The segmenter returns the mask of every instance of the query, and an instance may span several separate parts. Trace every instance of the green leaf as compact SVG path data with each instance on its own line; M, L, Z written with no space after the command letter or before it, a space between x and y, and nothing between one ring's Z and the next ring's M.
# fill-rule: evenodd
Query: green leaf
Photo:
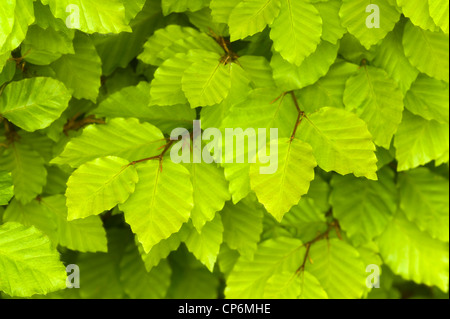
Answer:
M139 181L136 185L136 189L134 193L125 204L120 205L121 210L125 212L125 220L129 224L143 246L145 252L148 253L150 249L161 241L170 237L173 233L178 232L183 224L188 221L193 207L193 190L189 172L183 166L175 164L166 158L163 163L163 170L161 170L159 161L153 161L137 166Z
M398 161L398 170L403 171L411 169L438 159L448 151L449 147L449 128L448 124L441 124L434 120L428 121L421 117L414 115L406 110L403 115L403 120L399 127L394 143L396 150L396 158Z
M120 278L120 263L130 240L129 231L122 229L113 228L108 231L108 253L83 253L78 255L76 263L79 267L80 273L80 289L77 289L82 299L119 299L124 298L124 288Z
M219 282L218 277L213 274L184 249L177 252L171 260L171 264L173 271L172 281L166 299L218 299Z
M0 36L0 56L6 53L9 57L9 52L17 48L25 38L27 33L28 28L35 20L33 6L33 1L29 0L18 0L12 1L8 0L8 4L4 4L5 8L4 12L7 16L6 20L2 20L6 17L1 16L0 30L7 32ZM12 7L14 11L11 11ZM12 3L15 2L15 5Z
M133 299L161 299L165 297L170 284L170 280L172 271L167 261L163 261L159 265L148 272L140 256L137 248L132 241L128 246L122 259L120 262L120 280L126 293Z
M366 242L371 240L381 234L397 210L397 204L398 198L396 186L394 180L394 174L388 167L378 172L378 181L376 182L350 176L334 176L331 183L333 190L331 194L330 201L333 208L333 214L339 221L341 227L351 239L356 239L361 238Z
M269 63L266 58L258 56L243 56L239 58L237 64L245 71L246 75L255 88L271 88L275 87L275 83L273 79L272 72L273 71ZM239 98L235 96L234 99L235 101ZM232 64L231 69L236 65ZM234 84L232 81L232 86Z
M11 174L5 171L0 171L0 206L3 205L7 205L8 203L14 195L14 188L12 179Z
M341 0L330 0L314 3L322 19L323 24L322 39L333 44L337 44L339 39L346 33L346 29L341 24L339 13L341 5Z
M36 198L36 196L42 192L43 187L46 183L47 172L44 165L45 161L37 152L33 150L26 144L17 142L11 144L0 157L0 167L10 172L14 186L14 194L16 199L25 204Z
M221 126L223 128L241 128L245 131L247 128L254 129L264 128L268 129L273 128L278 128L278 137L290 137L292 133L298 113L290 96L284 94L278 89L270 88L272 89L257 89L250 92L247 98L239 102L233 104L228 114L224 119Z
M125 118L136 118L154 125L160 129L165 133L169 133L174 129L181 126L184 127L192 124L196 114L189 106L185 105L164 106L150 105L153 104L150 97L150 89L151 85L147 82L142 81L136 86L127 87L111 95L100 103L93 113L100 117L116 118L120 117Z
M300 93L296 95L305 112L310 113L314 112L326 105L338 108L344 108L343 99L345 86L347 79L358 71L358 65L338 60L335 64L333 64L327 74L316 82L316 83L300 90Z
M326 171L335 171L340 174L344 175L352 173L357 177L363 176L373 180L377 180L376 172L377 170L375 148L370 134L365 123L355 115L347 111L329 107L325 107L305 118L299 127L297 134L298 138L308 143L312 146L314 155L320 167Z
M401 173L399 177L400 201L400 207L408 219L416 224L421 231L427 231L433 237L445 242L449 242L449 184L448 180L433 173L429 170L425 168L419 168L407 172Z
M275 226L288 230L290 234L296 238L298 238L305 242L312 240L317 237L317 234L325 232L327 229L325 212L321 211L318 204L311 198L303 197L297 205L293 207L284 217L280 224Z
M303 62L305 58L312 54L316 49L320 42L322 31L322 20L317 9L311 3L304 1L282 0L281 12L271 26L271 30L270 37L274 42L273 46L274 50L280 53L283 58L292 64L299 66Z
M448 244L434 239L426 233L420 231L418 227L413 223L407 220L403 213L400 211L378 240L381 255L386 264L397 274L408 280L412 280L420 284L425 284L431 286L435 285L444 291L448 291L449 279L449 248Z
M366 49L370 49L370 47L380 42L394 27L400 18L400 14L396 8L389 3L389 0L377 0L375 4L379 7L379 12L373 10L366 13L366 9L371 2L364 0L343 0L340 12L342 26L346 27L349 32L357 38ZM379 26L369 27L371 22L376 25L376 19L383 20L379 22ZM376 15L378 13L378 17L372 17L372 15Z
M298 67L288 62L282 58L280 54L276 53L272 56L271 65L274 71L274 79L278 87L279 87L286 91L297 90L317 82L322 76L326 75L332 65L336 59L339 47L338 45L334 45L326 41L322 41L318 46L316 51L306 58Z
M34 226L35 227L50 239L52 248L56 248L58 244L58 226L53 214L49 211L46 208L39 200L32 200L31 202L24 205L15 199L13 199L5 212L3 218L4 222L12 222L19 223L28 227Z
M11 296L20 297L29 297L36 294L45 294L66 288L66 274L64 265L60 262L58 252L50 247L50 240L34 227L26 227L17 223L6 223L0 227L0 272L2 276L0 280L0 289Z
M159 66L154 75L150 90L151 98L151 104L163 106L166 105L187 104L188 100L183 90L182 82L185 72L195 63L209 59L218 59L217 53L200 50L192 50L187 53L180 53L170 54L170 57Z
M263 242L258 248L253 259L245 258L241 256L227 280L227 286L225 290L225 295L227 299L259 299L264 297L264 291L268 281L273 275L285 272L289 272L295 274L296 269L301 265L304 253L304 248L302 248L302 242L296 239L280 237Z
M81 135L70 140L61 154L51 162L55 164L68 164L74 167L78 167L82 164L100 157L113 156L121 157L130 161L134 161L154 156L159 154L159 148L164 145L164 138L162 133L157 128L150 124L146 123L141 123L136 119L132 118L128 119L117 118L111 120L105 125L93 125L86 127Z
M223 234L224 228L220 214L217 214L213 220L206 223L200 233L196 228L192 228L188 236L184 241L188 250L203 264L213 273L214 268L221 245L223 241Z
M207 6L208 4L208 0L162 0L162 7L164 15L169 15L170 13L177 12L193 11L197 11Z
M161 5L159 1L152 1L134 0L124 2L127 18L133 17L136 13L136 17L131 20L130 25L133 31L132 33L124 32L117 34L109 34L106 36L102 34L94 34L91 36L97 51L102 61L103 75L107 76L113 73L119 67L126 68L133 59L142 52L142 48L148 37L154 33L156 27L160 25L162 17L161 9ZM127 9L131 4L134 8Z
M117 157L110 156L97 159L82 165L72 174L67 183L67 189L66 193L68 212L68 220L82 219L93 215L97 215L105 211L113 208L118 204L123 204L135 190L135 186L139 179L135 167L128 165L130 161Z
M144 46L144 51L137 58L148 64L159 66L165 61L177 53L186 53L190 50L195 50L195 49L215 52L219 54L223 53L223 49L210 37L190 27L181 27L177 25L170 25L165 28L157 30L153 36L151 36Z
M228 96L231 85L231 81L230 68L222 63L221 58L217 53L216 57L192 64L185 72L182 78L182 88L192 108L195 108L201 106L209 106L217 104L223 101Z
M423 73L442 81L449 82L449 36L441 32L433 32L425 30L413 25L411 22L407 22L405 27L403 39L403 43L404 51L411 64ZM420 50L416 50L419 46Z
M73 54L75 53L72 42L74 37L74 33L64 32L57 31L50 27L46 29L43 29L38 26L34 25L29 28L26 38L21 47L22 56L24 56L26 61L38 65L47 65L57 60L64 54Z
M212 12L211 13L212 16L214 21L220 23L228 23L229 21L230 16L233 10L241 1L242 0L211 0L210 7Z
M62 246L66 247L72 250L83 252L107 252L107 243L106 234L101 219L97 216L93 216L80 220L68 221L68 214L66 204L66 198L62 195L54 195L56 196L46 197L41 200L41 205L46 207L46 209L52 213L52 219L57 221L58 235L58 243Z
M256 164L252 164L250 170L250 179L252 191L255 191L259 201L264 205L267 211L271 214L280 222L283 218L284 214L288 212L293 206L298 204L302 196L308 193L310 183L314 178L314 169L317 165L311 146L296 139L292 140L288 139L280 139L276 141L272 139L269 144L276 143L278 148L278 168L275 172L261 171L267 169L267 165L262 163L258 160Z
M429 5L429 1L413 0L397 0L398 7L401 7L403 13L406 17L410 19L413 24L425 30L436 31L436 26L433 20L430 15Z
M376 48L376 53L373 60L373 65L383 69L388 73L390 77L396 81L403 94L404 94L410 89L411 85L418 76L419 72L415 67L413 67L405 55L402 42L404 26L404 23L398 23L392 32L390 32Z
M412 85L411 89L407 93L405 97L405 107L414 114L422 117L429 121L434 120L443 123L449 123L449 85L441 81L429 77L423 74L421 74Z
M264 30L266 26L271 24L277 16L280 11L281 4L281 0L243 0L234 7L229 18L230 33L232 42L255 34Z
M433 20L436 25L440 27L442 31L443 31L447 34L449 34L449 5L448 1L438 0L428 0L430 16L434 19Z
M16 4L16 0L12 0L5 2L2 7L3 10L1 11L0 16L0 49L2 48L9 35L13 28L14 22L14 12Z
M137 245L142 258L144 262L146 268L149 273L152 268L158 265L163 259L168 257L171 252L175 251L180 247L181 241L186 239L191 229L188 224L184 224L181 229L177 232L171 235L169 238L162 240L157 244L152 247L148 253L145 252L142 245L136 240Z
M229 202L225 206L221 213L224 229L223 239L229 248L237 250L240 255L251 258L257 249L257 245L260 240L260 236L263 230L263 226L262 222L264 214L264 210L253 197L247 197L235 205Z
M316 277L328 295L330 299L348 299L361 298L366 287L366 274L365 272L366 266L363 262L358 251L347 243L336 238L328 240L323 240L313 244L310 250L309 257L313 264L306 263L306 270Z
M95 103L99 93L99 89L101 85L101 76L102 74L101 61L93 44L91 39L86 35L77 32L73 42L75 54L66 54L51 64L51 68L55 73L56 78L58 79L66 85L66 87L73 90L73 96L78 99L88 99Z
M303 271L300 275L301 290L301 294L299 295L299 299L328 299L328 295L316 277L307 271Z
M296 299L300 296L302 288L301 285L301 279L297 274L286 271L284 272L274 274L269 280L268 280L264 290L264 299Z
M384 70L368 66L361 68L359 72L347 81L344 93L344 103L347 110L355 112L362 119L366 122L376 144L385 148L389 149L393 137L397 130L402 118L402 114L404 107L402 94L395 83Z
M31 132L48 127L53 122L60 117L63 111L67 108L71 95L63 84L56 80L49 78L32 78L10 83L4 90L0 100L0 115L6 118L24 130Z
M230 200L230 195L228 189L228 183L225 178L223 169L214 164L208 164L202 161L202 163L191 163L185 165L190 173L190 177L193 187L194 193L194 207L191 213L191 218L193 225L199 233L201 233L204 225L213 220L217 212L222 210L226 201Z
M44 0L41 2L45 5L49 5L54 16L70 23L70 27L78 29L86 33L103 33L105 34L110 33L131 32L131 28L128 26L124 4L122 0L98 0L94 2L86 0Z

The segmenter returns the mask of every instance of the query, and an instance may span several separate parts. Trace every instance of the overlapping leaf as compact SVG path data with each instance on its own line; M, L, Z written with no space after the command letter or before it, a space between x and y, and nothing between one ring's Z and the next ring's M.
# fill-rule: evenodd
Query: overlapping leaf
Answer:
M123 204L135 190L135 186L139 179L135 167L129 164L127 160L117 157L110 156L97 159L82 165L72 174L67 183L67 189L66 193L68 212L68 220L82 219L93 215L97 215L105 211L113 208L118 204Z
M11 296L25 297L29 297L35 294L44 294L66 288L66 274L64 265L60 262L58 252L50 247L49 239L34 227L26 227L17 223L6 223L0 227L0 271L2 275L0 278L0 289Z
M115 156L127 159L131 161L139 160L158 155L158 149L164 144L164 138L160 130L148 123L140 123L137 119L131 118L129 119L117 118L111 120L107 125L93 125L86 128L80 136L72 139L66 146L63 152L56 158L52 162L56 164L68 164L74 167L78 167L82 164L97 158L108 156Z

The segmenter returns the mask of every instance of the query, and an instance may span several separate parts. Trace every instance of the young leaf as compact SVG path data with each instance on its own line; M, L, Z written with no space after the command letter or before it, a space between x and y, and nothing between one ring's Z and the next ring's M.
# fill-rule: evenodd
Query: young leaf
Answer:
M192 64L185 72L182 78L182 88L192 108L203 106L211 106L222 102L228 95L230 90L231 84L230 68L222 63L221 58L217 53L216 57Z
M307 260L306 270L316 277L328 295L332 299L342 299L361 298L366 287L365 284L366 273L365 272L366 266L363 262L358 251L347 243L336 238L328 240L320 241L312 245L309 256L312 262L310 265Z
M413 280L417 283L431 286L435 285L444 291L448 291L449 279L449 249L448 244L432 238L429 234L420 231L418 227L413 223L407 220L403 213L400 211L377 241L379 246L381 255L388 266L396 273L409 280Z
M82 219L93 215L97 215L105 211L113 208L118 204L123 204L135 190L135 185L139 180L138 175L134 166L129 166L129 161L116 157L110 156L97 159L82 165L72 174L67 183L67 189L66 193L68 212L68 220Z
M399 127L394 143L396 150L396 158L398 161L398 170L403 171L411 169L438 159L448 151L449 147L449 128L448 124L441 124L434 120L428 121L405 110L403 116L403 120Z
M151 271L147 271L137 248L132 241L128 246L122 259L120 262L120 280L126 293L133 299L160 299L164 298L169 287L172 271L167 261L161 262L158 266L153 268Z
M3 205L7 205L10 200L14 195L14 188L12 180L11 174L5 171L0 171L0 206Z
M394 27L400 18L400 13L396 8L389 3L389 0L379 0L375 2L379 9L380 10L370 11L367 13L368 2L364 0L343 0L340 12L342 26L346 27L349 32L357 38L366 49L370 49L370 47L380 42ZM378 22L378 26L376 20L383 20ZM370 25L370 23L376 24L374 26ZM371 15L376 15L372 19Z
M53 213L53 219L57 219L58 229L58 241L60 245L76 251L85 252L107 252L107 243L106 234L100 217L96 216L91 216L80 220L68 221L68 214L66 204L66 198L62 195L54 195L56 196L47 197L42 199L42 205L47 207L48 210Z
M91 34L96 32L105 34L110 33L131 32L131 28L128 26L124 4L122 0L98 0L94 2L86 0L44 0L41 2L45 5L49 5L54 16L65 21L70 18L71 28L75 28L87 33Z
M440 123L449 123L449 85L441 81L429 77L423 74L421 74L412 85L411 89L407 93L405 97L405 107L414 114L420 116L429 121L434 120Z
M66 54L51 64L51 67L55 73L56 78L58 79L66 85L66 87L73 90L73 96L78 99L88 99L94 102L96 102L101 84L101 73L102 75L101 61L93 44L91 39L87 35L83 34L77 33L73 42L75 54Z
M302 242L296 239L280 237L280 238L268 240L259 245L253 260L248 258L240 257L233 270L227 280L227 286L225 290L226 297L230 299L239 298L250 298L255 299L264 297L264 291L268 280L274 275L278 273L288 272L295 274L297 268L301 265L305 249L302 246Z
M16 125L25 130L31 132L48 127L53 122L60 117L63 112L68 106L71 95L65 86L59 81L49 78L37 78L25 79L17 82L13 82L6 87L0 98L0 115L6 118Z
M159 129L148 123L141 123L136 119L132 118L128 119L117 118L111 120L107 125L92 125L86 128L81 135L70 140L61 154L51 162L55 164L68 164L74 167L78 167L82 164L100 157L113 156L124 158L130 161L138 160L158 155L160 147L164 145L164 139L163 135Z
M264 30L266 26L271 24L280 12L281 0L243 0L234 7L229 18L231 41L234 41L248 37Z
M312 54L316 49L320 42L322 34L322 20L316 7L312 4L306 1L286 0L282 0L281 12L272 24L271 29L270 38L274 41L273 48L280 53L283 58L292 64L299 66L303 62L305 58Z
M442 80L448 83L449 81L449 40L448 36L442 32L434 32L423 30L409 22L407 22L405 26L403 41L404 52L411 64L424 73L439 80ZM420 46L420 50L416 49Z
M365 123L355 115L347 111L334 108L325 107L305 118L299 127L297 135L298 138L310 144L313 148L313 152L319 166L326 171L335 171L343 175L352 173L358 177L363 176L373 180L377 180L376 172L377 170L375 148L370 134Z
M120 205L121 210L125 212L125 217L126 221L137 235L139 241L143 246L145 252L148 253L154 246L174 233L178 232L183 224L188 221L193 207L193 190L187 169L180 165L175 164L166 158L163 162L163 168L162 172L159 161L151 161L137 166L137 169L140 181L136 184L136 189L134 193L125 204Z
M416 223L419 229L423 231L427 231L433 237L445 242L449 242L449 199L448 195L449 191L449 184L448 180L433 173L429 170L425 168L419 168L407 172L401 173L399 177L400 201L400 206L409 220Z
M2 275L0 278L0 289L9 295L15 297L29 297L36 294L45 294L66 288L66 274L64 265L60 262L58 252L50 247L50 240L34 227L26 227L17 223L7 223L0 226L0 272Z
M222 242L223 242L223 233L224 229L220 215L218 213L213 220L206 223L200 232L196 229L192 227L188 236L184 241L188 250L203 264L212 272L213 272Z
M355 112L362 119L366 122L376 144L385 148L389 149L393 137L397 130L402 118L402 114L404 107L402 94L393 80L391 80L385 71L377 68L368 66L361 68L359 72L347 81L344 93L344 103L347 110Z
M39 194L40 194L46 182L47 173L44 160L37 152L33 150L26 144L16 142L11 144L0 156L0 167L10 172L14 186L14 194L17 200L24 204L25 204L33 200Z
M224 241L229 248L237 250L241 256L243 256L251 258L257 249L257 245L260 240L260 236L263 230L263 223L264 209L253 197L249 196L244 199L234 206L231 202L227 203L221 213L224 229Z
M284 214L288 212L293 206L298 204L302 196L308 193L310 183L314 178L314 169L317 165L311 146L296 139L292 140L288 139L281 139L277 141L273 140L269 143L278 143L278 155L279 161L277 170L266 175L260 170L266 168L267 165L260 162L251 165L250 172L250 176L251 188L256 194L260 202L265 206L266 210L276 218L280 222L283 218Z
M398 197L393 173L388 167L378 172L378 181L371 181L363 179L357 179L352 176L334 176L331 183L333 190L331 193L330 201L333 208L333 214L339 221L342 228L350 238L362 237L365 241L369 241L381 234L396 212Z

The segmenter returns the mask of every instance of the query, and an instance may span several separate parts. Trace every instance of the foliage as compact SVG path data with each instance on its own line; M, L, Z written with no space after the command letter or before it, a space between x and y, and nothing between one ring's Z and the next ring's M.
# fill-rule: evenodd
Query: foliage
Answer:
M448 295L449 271L449 37L448 0L98 0L2 0L0 15L0 262L0 296L4 298L305 298L436 298ZM183 127L195 136L193 120L201 120L203 128L255 130L277 128L279 136L268 144L278 146L278 170L272 174L260 174L266 165L259 155L255 163L176 163L170 155L177 146L169 137L173 129ZM82 277L80 289L65 289L67 264L78 264ZM381 288L368 288L366 266L377 265L381 270ZM381 20L380 28L368 28L366 21L373 12L365 10L370 3L378 6ZM211 151L217 161L221 157L206 144L203 152ZM251 153L250 145L233 158ZM203 146L192 136L194 151Z

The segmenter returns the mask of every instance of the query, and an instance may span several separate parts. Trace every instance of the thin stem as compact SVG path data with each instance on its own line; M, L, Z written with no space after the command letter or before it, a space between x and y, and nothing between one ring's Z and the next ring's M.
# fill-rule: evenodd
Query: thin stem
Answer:
M330 232L334 229L336 232L339 239L342 240L342 237L340 233L340 228L337 220L333 220L328 226L328 228L324 233L320 234L312 240L304 244L306 248L306 250L302 264L299 268L298 268L296 273L300 273L300 272L305 270L306 263L309 257L310 249L313 244L319 241L324 239L328 239L329 235Z
M297 132L298 128L302 121L305 116L305 112L303 112L300 108L297 98L294 91L291 91L290 93L293 100L295 106L298 112L298 114L297 118L293 132L291 136L291 141L295 139L295 136Z
M163 146L164 148L161 154L152 157L146 158L140 160L134 161L128 164L128 166L133 166L137 164L153 160L159 160L160 166L160 171L162 172L163 167L162 166L163 158L164 156L176 141L177 140L170 140L167 144Z

